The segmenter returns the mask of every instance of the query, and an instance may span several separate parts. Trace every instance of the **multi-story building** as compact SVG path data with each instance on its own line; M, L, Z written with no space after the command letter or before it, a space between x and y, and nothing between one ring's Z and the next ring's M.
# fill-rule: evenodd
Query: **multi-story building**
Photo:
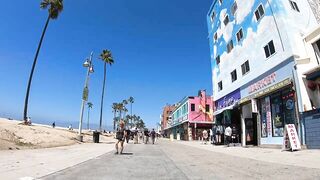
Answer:
M164 131L167 136L172 135L174 139L183 140L197 140L202 137L202 132L204 129L208 130L212 128L213 120L213 102L211 97L207 95L205 91L199 91L198 96L188 96L184 98L176 105L175 109L172 113L171 117L173 118L166 128L164 128Z
M163 133L164 131L163 130L167 128L169 123L171 123L172 117L171 117L173 110L177 107L174 105L168 105L167 103L167 105L163 107L163 111L160 117L161 117L161 123L160 121L161 128L161 132Z
M214 113L217 125L235 125L241 132L241 141L243 145L250 144L259 145L282 144L285 124L295 124L301 140L303 140L303 125L301 119L301 113L306 110L311 109L312 107L303 79L305 71L320 64L316 58L309 58L304 44L305 36L314 31L319 25L307 0L284 0L280 1L264 0L214 0L207 16L212 69L213 93L213 99L215 103L215 109Z

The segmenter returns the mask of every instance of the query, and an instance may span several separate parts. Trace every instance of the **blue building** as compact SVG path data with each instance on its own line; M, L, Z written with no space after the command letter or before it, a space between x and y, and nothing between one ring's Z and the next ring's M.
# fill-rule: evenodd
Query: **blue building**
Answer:
M210 47L212 71L213 97L215 104L215 123L224 126L230 125L238 127L242 145L282 145L285 124L295 124L301 141L304 142L304 129L301 113L311 109L316 102L311 102L305 80L305 73L320 64L316 56L305 48L319 45L319 25L307 0L285 0L281 1L267 0L214 0L207 15L208 35ZM307 36L314 36L312 41L306 42ZM315 50L320 48L316 46Z

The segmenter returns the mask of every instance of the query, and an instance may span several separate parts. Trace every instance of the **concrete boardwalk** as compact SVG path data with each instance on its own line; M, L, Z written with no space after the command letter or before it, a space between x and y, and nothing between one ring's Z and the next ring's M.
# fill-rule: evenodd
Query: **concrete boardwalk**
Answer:
M80 144L69 146L41 149L17 150L14 151L10 150L0 151L0 179L7 180L16 179L30 179L37 178L53 173L78 164L97 157L110 151L114 149L114 145L113 142L105 143L96 144L90 143Z
M201 149L206 150L210 153L215 152L233 156L246 158L261 161L273 163L303 167L320 169L320 150L308 150L306 149L298 151L290 152L292 151L283 151L280 149L265 148L253 147L246 148L242 147L236 147L216 146L209 143L205 144L200 141L170 141L166 139L162 139L171 143L181 144Z
M213 151L211 149L218 149L222 151L223 147L216 148L208 145L202 145L197 142L172 142L165 140L160 140L156 145L134 144L125 144L125 155L115 155L111 152L69 168L41 178L42 179L111 179L128 179L132 180L137 179L184 179L255 179L320 179L320 169L318 167L305 167L308 166L313 166L313 164L304 166L288 165L281 163L282 159L278 159L278 155L274 157L267 155L268 158L273 158L272 162L247 157L257 152L256 156L262 156L269 153L273 155L273 150L264 149L260 152L258 148L245 149L227 148L228 153ZM294 157L290 156L289 158L304 156L296 153ZM244 156L246 150L249 150L249 155ZM285 154L290 152L282 152Z

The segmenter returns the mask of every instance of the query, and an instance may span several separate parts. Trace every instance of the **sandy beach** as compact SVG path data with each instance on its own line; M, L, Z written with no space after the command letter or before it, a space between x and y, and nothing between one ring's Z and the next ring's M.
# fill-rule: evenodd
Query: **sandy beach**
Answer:
M30 126L22 125L21 121L13 120L9 120L4 118L0 118L0 150L12 150L29 149L48 148L53 147L66 146L76 144L82 142L77 141L76 138L77 134L76 130L69 130L65 128L55 127L57 128L52 128L51 126L38 124L34 124ZM84 143L93 143L92 132L87 131L83 131L84 135ZM109 141L113 139L111 135L104 134L100 136L100 141Z

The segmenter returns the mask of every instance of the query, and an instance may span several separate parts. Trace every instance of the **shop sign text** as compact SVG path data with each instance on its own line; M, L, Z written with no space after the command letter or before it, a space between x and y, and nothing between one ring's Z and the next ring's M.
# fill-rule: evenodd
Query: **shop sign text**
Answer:
M276 81L276 74L275 72L273 73L259 81L249 86L249 94L250 94L264 88L273 83Z

